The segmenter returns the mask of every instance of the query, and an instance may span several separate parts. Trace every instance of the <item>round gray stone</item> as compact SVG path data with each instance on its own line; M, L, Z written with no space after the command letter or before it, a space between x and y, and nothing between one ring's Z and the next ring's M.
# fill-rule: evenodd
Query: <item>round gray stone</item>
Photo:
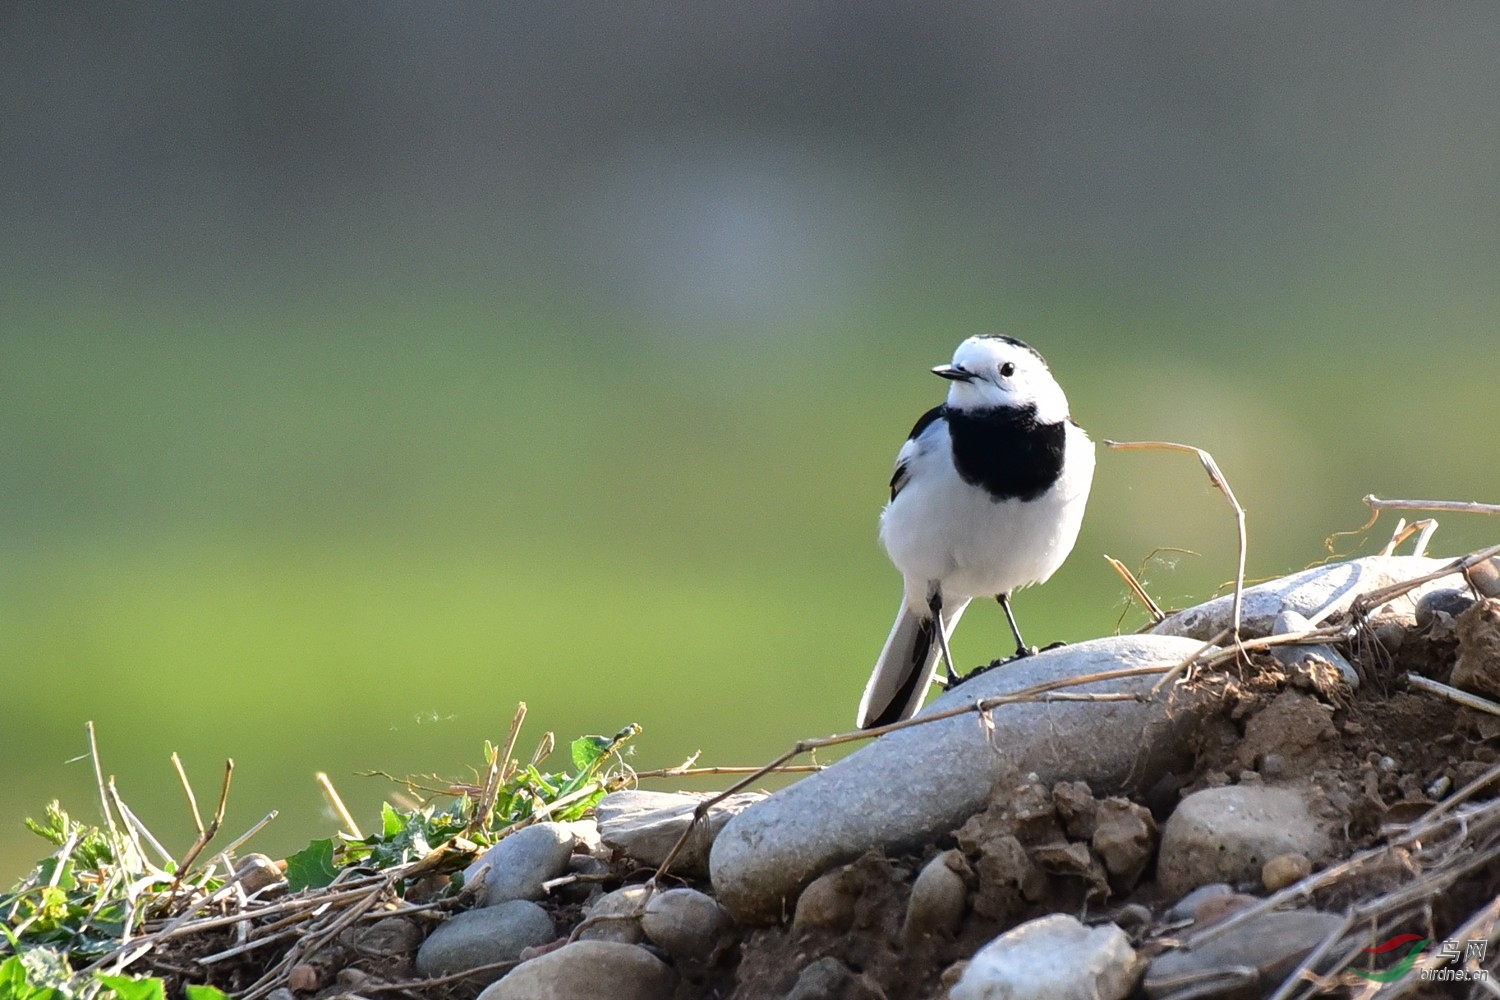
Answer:
M672 996L677 980L675 972L643 948L618 942L579 940L523 963L479 994L479 1000L599 1000L602 996L614 1000L663 1000Z
M680 959L701 959L710 955L732 925L723 907L708 895L690 888L676 888L653 894L646 906L640 925L647 936L670 955Z
M1241 625L1243 638L1262 637L1276 633L1276 618L1287 610L1317 622L1327 610L1343 611L1361 594L1435 571L1452 561L1416 556L1372 556L1316 567L1245 589L1242 594ZM1207 641L1229 627L1232 621L1232 595L1227 595L1173 614L1152 628L1155 634L1187 636ZM1416 603L1427 590L1451 586L1462 578L1455 576L1434 581L1390 602L1388 606L1414 616Z
M658 868L692 822L696 808L711 795L704 793L675 793L628 789L607 794L596 807L598 833L604 845L647 867ZM748 792L731 795L710 809L704 823L697 826L672 865L680 873L699 876L707 874L707 861L712 841L732 816L765 797L763 793Z
M1054 914L1024 923L991 941L977 952L950 993L951 1000L1122 1000L1132 992L1143 968L1125 932L1111 922L1090 928L1068 914Z
M428 977L448 975L490 964L517 960L525 948L539 946L555 939L556 934L552 918L538 904L521 900L512 900L498 905L466 911L453 916L432 932L418 950L415 963L418 973ZM502 975L501 970L475 975L474 982L490 982Z
M820 873L854 859L874 847L900 852L954 829L983 807L994 782L1004 774L1034 772L1044 784L1080 780L1099 790L1150 787L1187 753L1190 736L1212 697L1183 688L1157 700L1092 702L1020 702L992 710L993 731L970 713L892 732L830 767L776 793L730 820L714 843L710 866L715 895L738 923L769 923L781 918L804 885ZM1102 671L1145 666L1170 668L1198 651L1202 643L1181 637L1132 635L1105 638L1039 653L978 676L928 705L924 716L972 704L977 700ZM1158 678L1153 675L1084 684L1069 692L1119 692L1145 696Z
M483 872L483 886L477 897L480 905L487 906L518 899L535 900L544 898L543 883L566 872L576 838L567 823L540 823L519 830L499 841L464 870L465 885Z
M1157 879L1162 888L1171 895L1181 895L1214 882L1259 883L1265 863L1280 854L1299 853L1310 859L1326 858L1332 847L1328 836L1311 813L1303 795L1290 788L1260 785L1235 785L1200 790L1183 799L1163 826L1157 864Z

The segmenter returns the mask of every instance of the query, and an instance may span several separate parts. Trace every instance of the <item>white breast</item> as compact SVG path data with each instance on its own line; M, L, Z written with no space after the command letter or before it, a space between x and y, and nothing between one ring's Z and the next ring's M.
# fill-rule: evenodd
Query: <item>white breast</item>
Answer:
M1033 501L993 501L988 493L961 480L949 459L947 426L938 420L904 448L911 474L909 482L887 506L881 520L881 539L890 557L905 579L907 603L925 613L928 587L934 580L940 585L945 604L962 599L991 597L1047 580L1061 565L1074 545L1081 524L1094 468L1094 444L1078 426L1068 423L1062 475L1049 491Z

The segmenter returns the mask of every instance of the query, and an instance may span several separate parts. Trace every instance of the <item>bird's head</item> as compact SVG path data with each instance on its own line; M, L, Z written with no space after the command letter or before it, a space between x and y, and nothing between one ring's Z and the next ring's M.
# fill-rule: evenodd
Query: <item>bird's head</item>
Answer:
M952 382L946 402L951 409L970 412L1004 408L1035 407L1035 420L1048 425L1067 419L1069 411L1065 394L1050 372L1043 357L1023 341L1009 336L988 334L971 337L958 346L951 364L937 366L931 371Z

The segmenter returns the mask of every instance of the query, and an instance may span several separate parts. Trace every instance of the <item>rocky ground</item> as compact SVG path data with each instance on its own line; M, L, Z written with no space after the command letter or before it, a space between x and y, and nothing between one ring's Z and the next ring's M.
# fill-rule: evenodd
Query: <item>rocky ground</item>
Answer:
M1227 603L1210 604L1158 626L1158 635L1114 637L1039 655L986 673L938 699L927 712L954 716L887 734L842 762L767 798L743 794L715 808L654 886L647 885L691 818L695 797L631 791L608 796L591 822L529 826L469 866L466 895L421 907L421 893L360 918L294 970L276 999L401 994L448 998L709 998L824 1000L1080 996L1194 998L1271 996L1312 951L1300 989L1365 996L1410 948L1363 953L1403 933L1427 939L1395 995L1455 997L1483 987L1419 980L1444 943L1489 942L1497 920L1480 918L1500 895L1499 717L1409 681L1413 673L1493 700L1500 692L1500 600L1451 575L1347 620L1340 617L1358 596L1445 565L1437 560L1392 560L1327 566L1246 593L1246 639L1319 620L1351 622L1329 645L1289 645L1210 665L1157 698L1145 668L1190 659L1223 626ZM162 952L162 969L190 972L191 945ZM979 698L1009 700L982 714L971 709ZM1494 945L1469 967L1495 969ZM214 971L232 990L234 970ZM258 977L248 959L239 982ZM1080 686L1074 678L1113 673Z

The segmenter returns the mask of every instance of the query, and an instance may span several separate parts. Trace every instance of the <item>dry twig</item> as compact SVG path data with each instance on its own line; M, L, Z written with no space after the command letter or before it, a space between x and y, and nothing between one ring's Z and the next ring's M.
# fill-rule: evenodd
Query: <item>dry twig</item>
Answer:
M1120 442L1107 440L1103 442L1107 447L1118 450L1166 450L1190 452L1196 455L1208 474L1211 482L1224 496L1235 513L1237 532L1237 565L1232 610L1232 635L1237 646L1240 638L1242 596L1245 585L1245 569L1248 549L1245 511L1236 498L1229 484L1209 452L1195 446L1160 441Z

